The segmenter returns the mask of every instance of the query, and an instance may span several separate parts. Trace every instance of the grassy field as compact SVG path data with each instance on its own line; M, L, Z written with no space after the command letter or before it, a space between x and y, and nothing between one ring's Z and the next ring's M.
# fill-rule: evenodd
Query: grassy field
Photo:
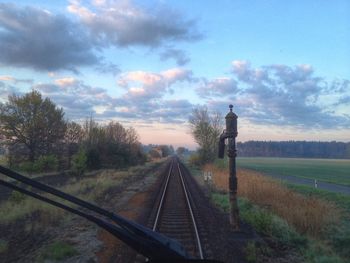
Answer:
M6 165L6 160L5 155L0 155L0 165Z
M290 158L237 158L237 166L241 168L247 168L266 173L281 175L287 175L319 180L321 181L350 186L350 160L328 159L312 159Z
M280 254L290 253L286 256L288 261L275 261L279 262L308 262L312 263L319 262L349 262L350 254L350 197L307 187L290 185L279 182L258 172L246 169L238 169L237 173L238 181L238 202L241 219L253 226L256 231L270 242L279 244L280 248L285 246L287 249ZM222 163L205 165L202 170L212 172L211 193L211 198L214 203L225 211L229 210L228 185L228 178L227 167ZM262 256L258 251L255 258L257 259ZM263 261L253 260L249 262L265 262ZM271 257L275 258L276 254L271 253ZM268 249L277 249L268 245Z

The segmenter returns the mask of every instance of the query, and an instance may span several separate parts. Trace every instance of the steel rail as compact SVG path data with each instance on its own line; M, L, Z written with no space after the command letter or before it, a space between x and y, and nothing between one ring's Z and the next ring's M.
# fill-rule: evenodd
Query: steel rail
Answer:
M184 193L186 201L186 205L190 215L194 231L196 245L198 250L200 259L204 259L202 246L201 241L199 235L197 224L195 218L190 200L190 194L186 186L185 181L180 168L180 164L178 163L177 162L177 166L179 173L179 177L181 181L181 187ZM156 216L156 218L153 225L153 231L157 231L156 230L160 221L161 213L164 206L166 193L167 193L171 174L173 171L174 161L172 161L166 180L165 184L164 184L160 201L158 205Z
M171 173L173 165L173 161L172 160L170 167L169 172L167 176L166 182L164 188L161 198L158 208L155 221L153 226L152 230L155 231L157 227L160 214L161 210L163 206L165 194L167 190L168 185Z
M203 254L201 243L197 226L193 212L191 204L189 198L189 194L184 181L182 173L180 167L179 163L177 164L178 168L180 177L184 191L186 198L187 204L190 212L193 225L195 232L197 243L198 248L200 256L200 259L204 259Z

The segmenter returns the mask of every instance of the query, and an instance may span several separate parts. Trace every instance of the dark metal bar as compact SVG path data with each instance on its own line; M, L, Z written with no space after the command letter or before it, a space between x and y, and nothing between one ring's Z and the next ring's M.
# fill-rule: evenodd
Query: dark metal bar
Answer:
M185 259L187 258L187 254L183 247L177 242L159 233L154 232L143 226L123 218L115 214L73 196L60 191L56 189L35 181L11 170L0 165L0 173L17 180L25 184L59 197L70 202L78 205L114 221L119 225L117 226L106 221L55 201L0 179L0 184L6 186L30 196L85 218L90 221L95 223L123 241L140 253L151 259L163 259L170 258Z
M221 134L219 142L219 146L218 157L220 158L224 158L225 139L228 139L228 145L227 154L229 158L229 189L230 211L230 222L234 230L239 230L240 227L239 222L239 211L237 201L237 188L236 163L236 144L235 139L238 133L237 130L237 115L232 112L233 105L229 105L230 111L225 117L226 121L226 130Z

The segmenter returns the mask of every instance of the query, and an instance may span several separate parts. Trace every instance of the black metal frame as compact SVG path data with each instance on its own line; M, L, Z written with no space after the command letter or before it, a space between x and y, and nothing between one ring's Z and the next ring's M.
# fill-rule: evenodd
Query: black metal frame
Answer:
M51 199L38 193L26 189L13 183L0 179L0 184L47 203L65 210L69 212L80 216L96 224L110 233L152 261L159 262L170 259L177 262L185 262L191 260L184 248L180 243L161 234L153 231L141 225L95 205L46 185L24 176L0 165L0 173L18 181L25 185L28 185L41 191L61 198L86 209L94 214L82 211Z

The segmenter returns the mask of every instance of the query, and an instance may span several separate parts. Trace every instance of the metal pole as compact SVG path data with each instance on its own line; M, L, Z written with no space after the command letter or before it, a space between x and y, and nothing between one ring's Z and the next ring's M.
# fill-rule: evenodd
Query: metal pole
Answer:
M236 164L236 144L235 139L238 135L237 126L237 115L232 112L233 105L229 105L230 111L225 117L226 121L226 128L220 136L218 151L218 158L224 158L225 140L228 139L227 152L229 159L229 190L230 212L230 221L231 225L236 232L240 229L239 218L239 212L237 200L237 187Z
M240 226L239 221L239 212L237 200L237 186L236 165L236 149L235 138L234 137L228 139L228 146L229 168L229 189L230 211L230 222L234 230L239 230Z

